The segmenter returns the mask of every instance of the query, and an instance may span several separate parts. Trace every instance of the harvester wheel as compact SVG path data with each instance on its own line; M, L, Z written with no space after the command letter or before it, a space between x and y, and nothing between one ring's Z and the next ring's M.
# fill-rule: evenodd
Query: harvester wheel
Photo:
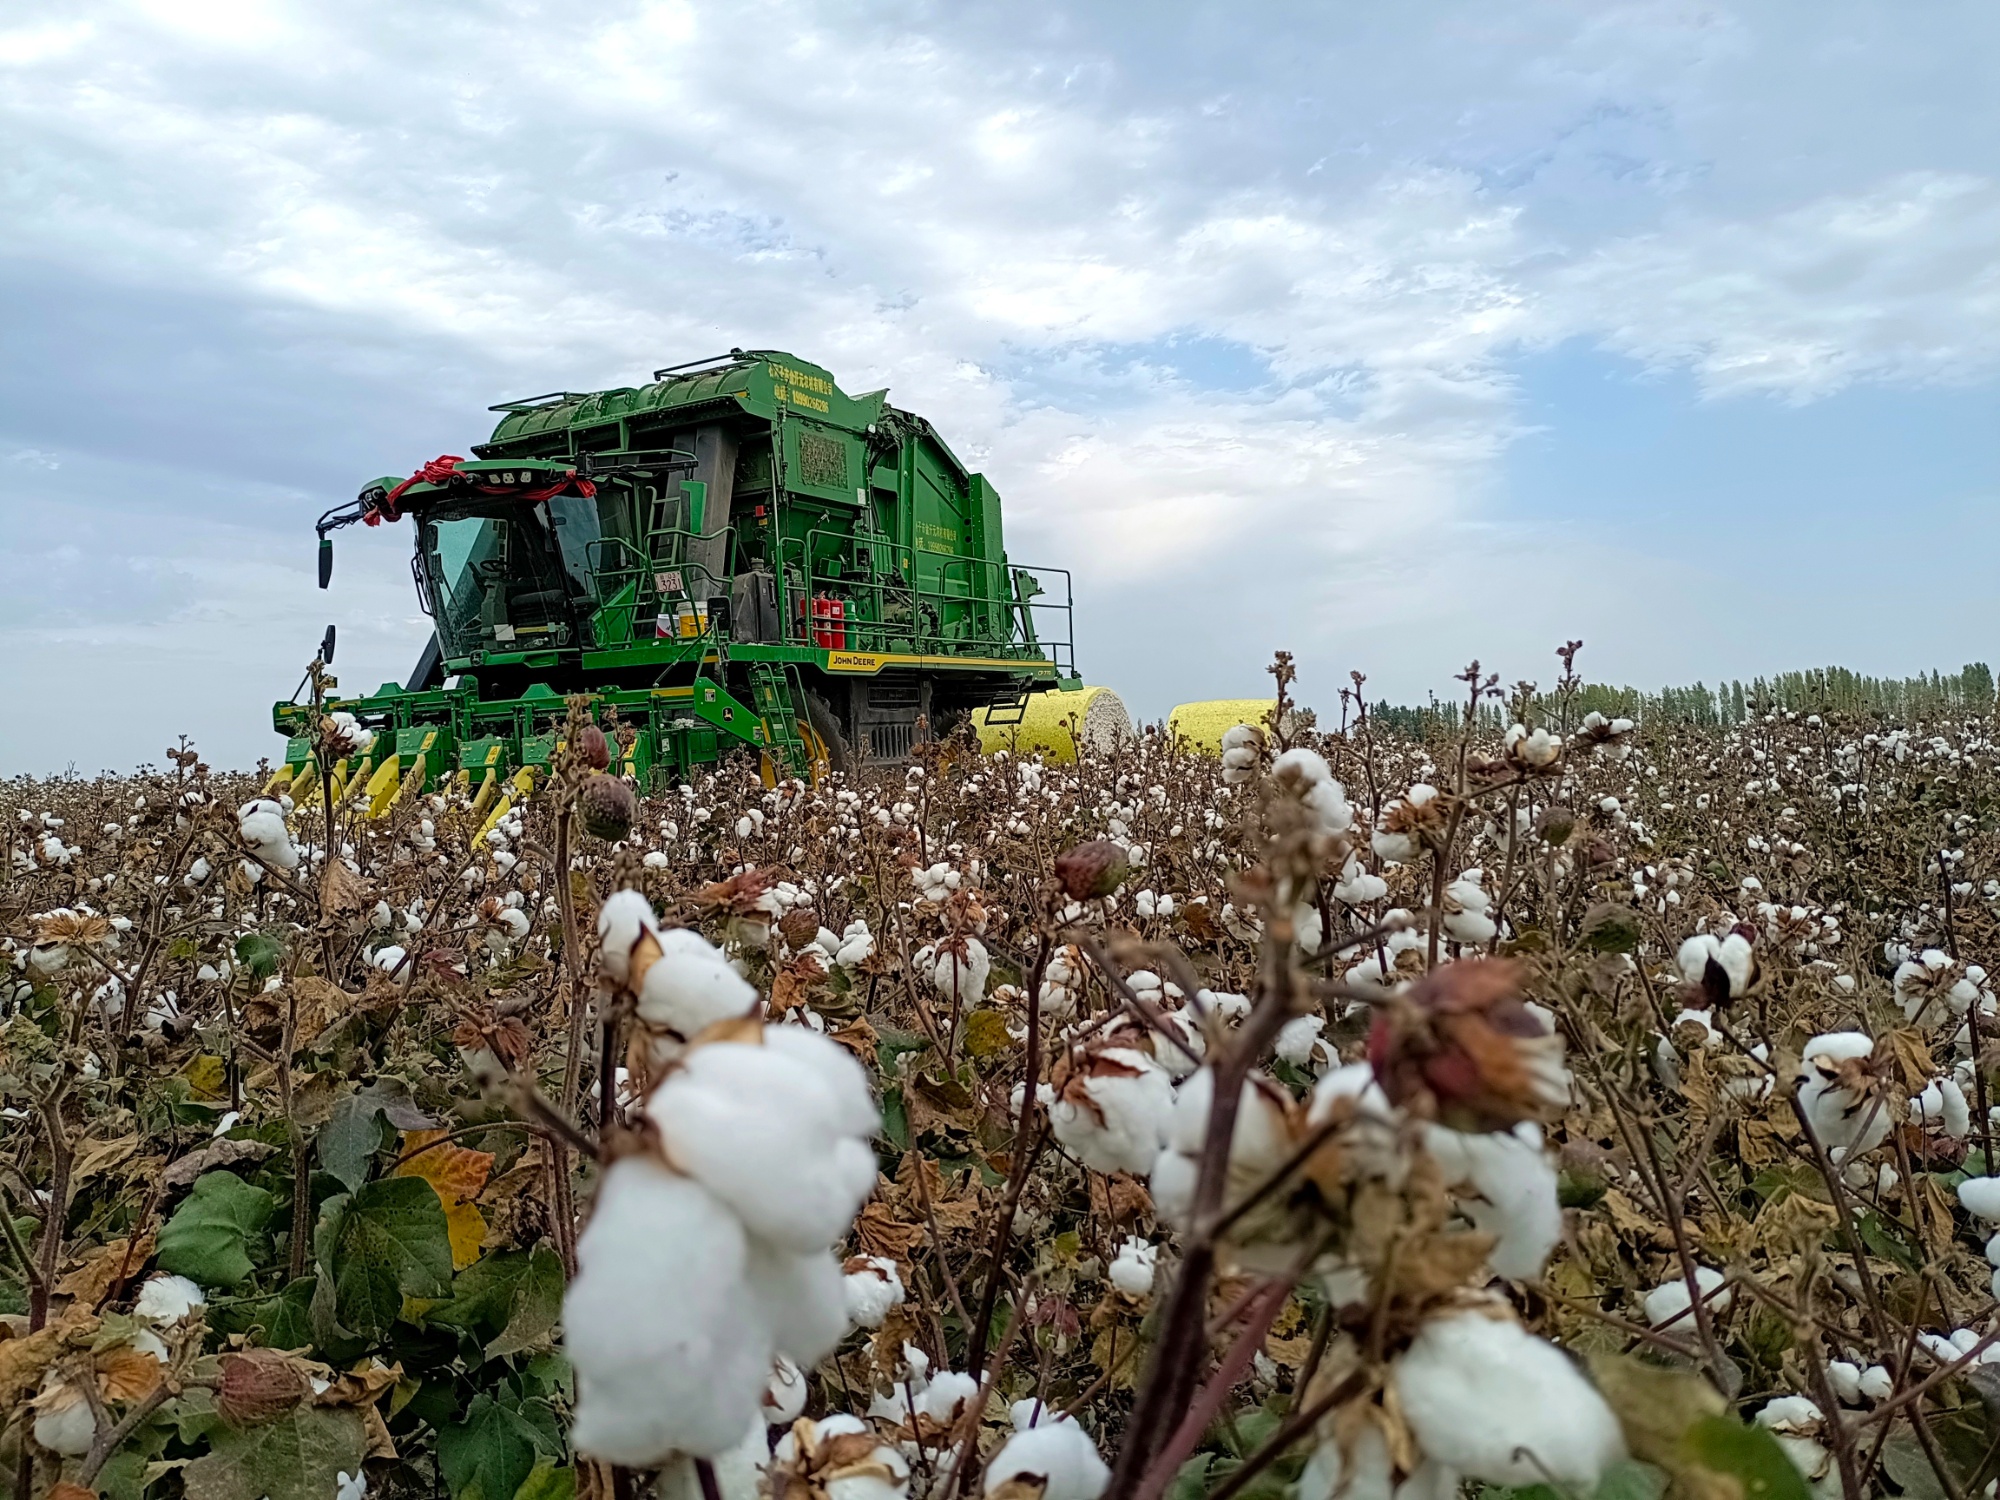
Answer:
M838 719L830 705L816 693L808 691L805 696L805 714L807 725L818 742L814 747L816 764L827 771L848 774L851 770L850 752Z

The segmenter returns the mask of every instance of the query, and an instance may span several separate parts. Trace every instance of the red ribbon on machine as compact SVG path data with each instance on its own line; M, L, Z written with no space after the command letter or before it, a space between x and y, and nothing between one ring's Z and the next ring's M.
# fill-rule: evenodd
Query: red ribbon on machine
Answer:
M364 524L375 527L385 520L392 522L400 518L398 503L403 495L414 486L421 483L441 486L454 476L473 481L473 488L484 493L511 495L531 503L538 503L572 490L581 497L592 498L596 491L594 482L579 476L572 470L548 486L532 490L522 490L513 486L479 482L478 476L459 474L458 467L464 460L462 456L442 455L422 465L413 475L395 486L377 506L372 508L362 517Z

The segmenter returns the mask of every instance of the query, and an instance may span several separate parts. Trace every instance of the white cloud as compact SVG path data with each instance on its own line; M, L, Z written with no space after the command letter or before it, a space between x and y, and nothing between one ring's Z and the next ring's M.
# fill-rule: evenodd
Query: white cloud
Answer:
M185 7L100 0L66 23L0 31L0 184L14 272L52 266L124 305L181 307L184 349L157 395L177 433L230 432L176 453L176 494L225 493L249 568L199 572L182 532L149 531L157 577L198 579L206 608L154 625L226 648L233 621L282 619L309 651L320 607L370 604L388 657L413 635L399 562L362 581L348 557L334 599L289 600L310 517L352 491L288 478L312 434L311 472L369 477L465 440L487 398L615 383L734 344L786 346L831 366L851 390L888 385L994 475L1016 552L1075 566L1083 600L1210 593L1203 660L1238 659L1248 687L1268 646L1289 643L1333 678L1355 648L1389 656L1392 691L1412 691L1473 653L1477 622L1542 620L1497 559L1533 556L1580 577L1620 550L1613 538L1544 530L1495 510L1495 464L1521 427L1508 362L1518 350L1578 337L1654 366L1690 368L1717 398L1748 390L1807 400L1852 383L1986 379L2000 366L2000 190L1982 96L1943 110L1923 82L1945 36L1967 55L1986 21L1962 11L1876 34L1864 10L1653 3L1291 15L1283 26L1086 9L655 3L455 9L256 3ZM1109 679L1152 671L1157 644L1125 606L1088 610L1087 666ZM70 633L35 643L128 675L151 643ZM57 454L90 437L50 435L19 411L0 418L0 452ZM74 339L76 366L35 372L88 396L108 367ZM434 438L404 425L413 389L458 417ZM39 740L0 730L0 761L44 756ZM13 652L7 685L40 681L42 656ZM291 491L254 500L234 483L242 467ZM24 490L28 460L0 467L0 506ZM1547 613L1606 611L1611 596L1586 590ZM1255 373L1217 385L1202 363L1212 356ZM234 417L250 385L272 423ZM101 502L59 490L80 517Z

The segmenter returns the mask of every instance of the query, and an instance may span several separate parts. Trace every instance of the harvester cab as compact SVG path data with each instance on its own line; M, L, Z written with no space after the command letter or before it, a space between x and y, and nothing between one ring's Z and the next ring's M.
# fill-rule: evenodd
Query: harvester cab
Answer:
M496 810L529 791L547 766L568 695L581 693L620 748L620 770L647 788L740 749L758 753L770 778L904 759L921 735L941 732L975 709L1018 714L1034 692L1074 685L1068 573L1014 563L1003 547L999 496L982 475L967 470L925 420L887 404L886 391L850 398L825 370L778 351L734 351L726 358L658 371L649 385L587 394L562 392L501 404L494 434L468 457L441 456L409 475L380 478L318 521L320 586L331 583L333 533L348 525L410 524L414 588L435 632L407 682L325 704L375 731L371 748L354 763L321 768L314 756L310 705L296 697L273 711L288 748L274 791L324 773L376 815L447 775L478 783L481 806Z

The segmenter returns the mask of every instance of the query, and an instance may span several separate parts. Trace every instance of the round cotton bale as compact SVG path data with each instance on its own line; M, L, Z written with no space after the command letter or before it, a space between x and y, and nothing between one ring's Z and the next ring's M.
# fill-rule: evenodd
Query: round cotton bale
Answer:
M1220 756L1222 735L1237 725L1246 724L1266 731L1268 716L1276 705L1276 699L1246 699L1198 701L1177 706L1169 714L1167 724L1169 740L1184 749Z
M1115 691L1102 687L1085 687L1077 691L1037 693L1031 696L1019 723L987 723L991 710L981 709L973 717L984 753L1006 750L1020 754L1044 753L1052 762L1074 762L1078 747L1070 729L1073 717L1078 738L1093 751L1106 752L1134 738L1129 712Z

